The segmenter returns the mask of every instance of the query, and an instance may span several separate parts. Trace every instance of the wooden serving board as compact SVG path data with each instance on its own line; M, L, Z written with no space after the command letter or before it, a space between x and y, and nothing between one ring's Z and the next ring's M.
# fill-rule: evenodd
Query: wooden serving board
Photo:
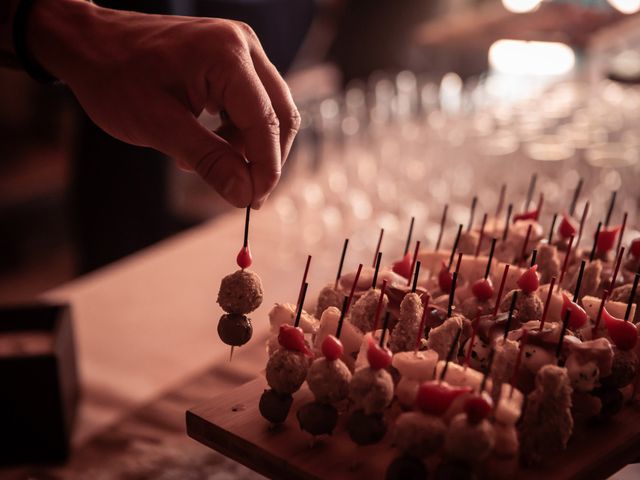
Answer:
M264 378L258 378L232 391L217 396L211 400L186 412L187 433L194 439L268 477L286 480L353 480L360 479L373 480L384 479L387 466L398 453L391 445L390 432L379 444L362 447L355 445L349 438L344 426L346 415L342 415L333 435L316 441L312 447L310 436L300 430L295 413L301 405L314 399L306 386L294 395L294 401L287 421L281 427L273 428L260 416L258 405L261 394L267 386ZM514 477L520 479L604 479L640 456L640 406L632 405L625 408L608 422L595 426L578 425L565 452L548 458L544 465L531 469L521 468Z

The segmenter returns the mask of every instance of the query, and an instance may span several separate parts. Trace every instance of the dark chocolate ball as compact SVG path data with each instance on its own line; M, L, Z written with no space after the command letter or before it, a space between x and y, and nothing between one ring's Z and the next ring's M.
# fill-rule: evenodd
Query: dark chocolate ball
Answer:
M274 424L279 424L285 422L292 404L293 398L291 394L281 394L271 389L265 390L261 396L259 404L259 410L261 414L265 419Z
M251 339L253 330L251 322L249 318L243 315L233 314L223 314L219 321L217 330L219 336L224 343L231 346L240 346L245 344Z
M612 387L601 386L593 390L592 394L600 399L602 403L602 407L599 415L599 419L605 419L617 413L622 409L624 402L623 396L619 389Z
M393 460L388 467L385 478L387 480L426 480L428 477L428 472L422 460L413 456L403 455Z
M338 413L335 407L329 404L317 402L313 401L304 405L297 411L297 417L301 429L315 436L320 435L329 435L333 432L338 420Z
M350 437L353 442L359 445L370 445L379 442L386 435L387 427L382 414L376 413L368 415L361 409L352 412L347 422L347 429Z

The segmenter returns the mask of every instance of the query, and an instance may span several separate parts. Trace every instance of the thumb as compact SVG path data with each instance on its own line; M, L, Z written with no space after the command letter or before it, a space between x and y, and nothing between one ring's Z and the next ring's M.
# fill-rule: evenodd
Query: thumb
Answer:
M251 204L253 196L253 187L248 164L244 157L224 139L201 124L189 111L181 109L172 115L171 124L168 135L162 135L161 141L164 146L163 150L171 156L182 166L187 166L198 174L228 202L237 207L245 207Z

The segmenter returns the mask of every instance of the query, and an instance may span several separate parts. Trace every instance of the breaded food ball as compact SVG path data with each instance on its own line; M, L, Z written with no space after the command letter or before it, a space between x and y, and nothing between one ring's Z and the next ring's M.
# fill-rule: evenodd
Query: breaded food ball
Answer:
M516 302L517 318L521 323L525 323L530 320L537 320L541 319L544 307L543 301L537 296L535 292L531 293L525 293L521 290L518 290L518 297ZM500 311L505 312L509 311L510 306L515 290L513 290L506 294L500 306Z
M225 312L237 314L247 314L255 310L261 305L263 298L263 290L261 280L257 274L248 270L238 270L232 274L226 276L222 280L218 295L217 302Z
M394 429L394 439L393 443L402 451L411 455L421 458L431 455L438 451L443 446L447 426L441 418L431 415L426 415L420 412L407 412L401 414L396 421Z
M317 300L316 317L321 318L325 310L330 307L335 307L341 310L342 306L344 297L340 295L338 291L335 289L333 284L327 284L320 292Z
M315 360L309 368L306 379L309 387L318 402L334 404L347 398L352 375L346 364L339 359L335 360L329 360L323 357Z
M349 398L353 401L355 409L363 409L366 415L383 412L393 399L394 391L394 384L391 376L385 369L373 369L369 367L363 367L355 372L350 383L349 390Z
M267 362L266 371L266 378L269 386L279 394L291 394L299 390L306 378L309 366L309 359L303 353L282 348L273 353Z

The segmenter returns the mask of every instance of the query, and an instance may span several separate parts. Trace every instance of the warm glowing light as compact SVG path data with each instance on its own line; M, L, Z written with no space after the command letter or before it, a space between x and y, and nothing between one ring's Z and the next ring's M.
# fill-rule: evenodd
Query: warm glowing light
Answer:
M538 8L538 7L542 2L542 0L502 0L503 6L509 11L515 13L523 13L530 12ZM617 0L620 1L625 1L623 0Z
M575 55L572 49L565 44L554 42L547 42L512 40L501 39L495 42L489 49L489 63L492 68L502 73L522 75L560 75L570 72L575 64Z
M609 4L619 11L625 14L632 14L638 12L640 9L640 0L607 0Z

